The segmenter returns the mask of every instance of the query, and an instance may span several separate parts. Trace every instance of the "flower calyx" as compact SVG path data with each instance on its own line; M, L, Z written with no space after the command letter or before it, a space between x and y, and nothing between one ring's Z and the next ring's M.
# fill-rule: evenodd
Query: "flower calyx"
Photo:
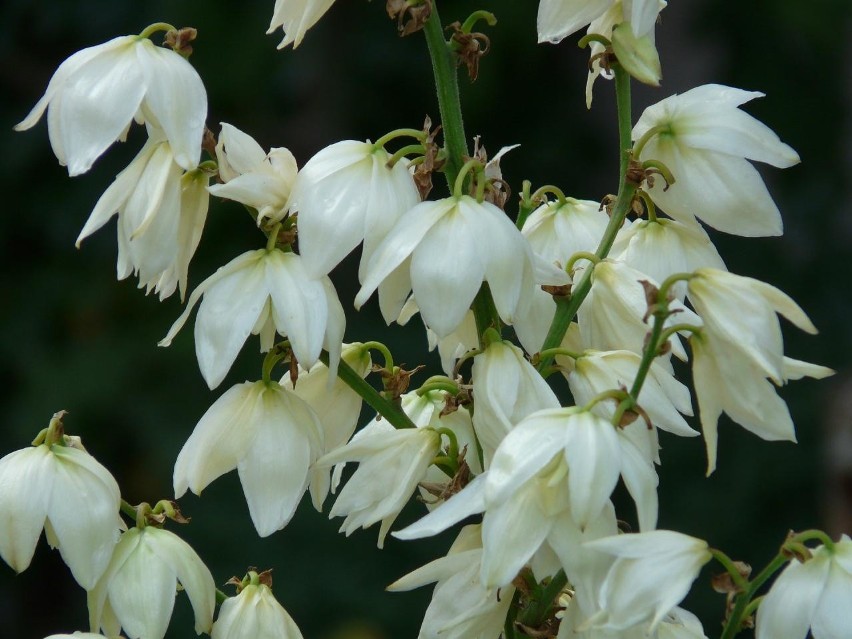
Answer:
M386 10L390 19L396 19L399 36L404 37L412 34L423 29L424 25L431 15L432 11L432 0L387 0L386 5Z
M188 58L193 53L193 48L191 44L197 37L197 29L190 27L185 27L178 29L171 29L165 34L163 45L173 50L184 58Z
M256 567L250 566L247 570L247 574L241 579L235 576L231 577L226 583L228 585L234 585L236 588L236 594L240 594L247 586L255 586L264 585L271 589L273 584L272 575L272 568L258 573Z

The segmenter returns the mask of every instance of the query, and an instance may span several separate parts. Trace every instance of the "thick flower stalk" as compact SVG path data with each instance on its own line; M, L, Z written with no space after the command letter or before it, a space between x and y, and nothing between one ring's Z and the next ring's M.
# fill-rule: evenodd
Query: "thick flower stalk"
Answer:
M172 532L147 525L143 528L134 528L123 534L115 548L108 568L97 584L88 594L89 619L92 631L103 630L107 636L117 636L122 628L129 639L161 639L165 636L175 602L175 591L178 585L188 594L195 616L195 630L197 634L209 633L212 625L215 600L215 583L210 572L192 548Z
M287 390L276 383L258 382L235 385L218 399L202 417L178 455L174 470L174 487L176 498L181 497L189 489L197 495L218 476L237 468L252 520L259 535L265 537L282 528L289 522L308 485L310 467L322 451L323 441L320 422L311 407L291 390Z
M261 249L244 253L216 271L193 291L184 310L159 345L168 346L187 320L194 306L201 300L195 327L196 354L202 375L211 389L219 385L229 370L243 344L250 334L260 334L262 351L268 351L273 345L276 332L289 339L291 347L299 362L308 367L316 362L322 349L329 351L332 372L337 371L345 325L345 315L333 286L328 278L313 279L308 276L298 255L275 249Z
M69 567L75 580L85 589L91 589L107 568L122 525L118 513L121 501L118 485L108 470L83 449L78 439L59 434L50 441L10 453L0 460L0 557L18 573L28 569L43 528L50 547L58 548L63 560Z
M636 159L663 162L677 181L669 186L660 176L647 191L656 204L672 217L686 223L694 222L696 217L718 230L741 236L776 236L782 233L781 216L757 170L748 160L763 162L785 169L799 163L799 156L792 148L782 142L770 128L736 107L764 94L720 85L704 85L667 98L645 110L633 129L632 138L637 142Z
M117 277L121 280L133 274L139 275L139 287L156 292L162 301L179 287L181 298L185 298L189 263L200 241L208 210L209 198L206 190L210 175L200 168L184 173L176 161L174 150L161 131L149 127L150 138L131 164L121 172L100 198L76 241L78 248L83 240L102 227L113 215L118 214L117 234L118 238Z
M71 176L87 172L98 157L116 140L123 139L134 118L163 130L173 150L176 164L188 171L197 167L201 151L201 144L207 110L207 96L200 77L187 60L174 51L154 45L147 37L128 35L77 52L62 63L51 79L45 93L25 119L14 128L19 131L28 129L35 125L44 113L48 111L48 129L52 148L61 165L66 166Z

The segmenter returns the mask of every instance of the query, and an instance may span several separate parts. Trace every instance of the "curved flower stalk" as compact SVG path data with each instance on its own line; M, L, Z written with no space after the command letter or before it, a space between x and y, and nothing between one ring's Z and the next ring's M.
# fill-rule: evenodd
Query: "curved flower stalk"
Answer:
M638 160L654 160L664 163L676 178L676 183L667 186L665 180L657 179L647 190L653 201L672 217L686 223L694 222L696 217L720 231L748 237L782 235L782 222L780 214L757 170L747 160L764 162L780 168L787 168L799 163L799 156L791 147L783 143L771 129L736 107L764 94L712 84L701 86L663 100L645 110L632 131L632 140L639 141Z
M225 183L208 186L208 191L213 195L239 202L258 211L257 220L258 226L265 220L275 224L287 214L290 195L298 170L296 160L287 148L272 148L267 154L254 139L232 125L223 122L221 132L216 146L219 174Z
M391 168L387 166L390 156L384 148L367 142L345 140L326 147L313 156L297 175L291 196L292 208L298 212L299 247L308 272L315 277L327 274L360 243L364 243L358 280L363 281L366 265L380 243L403 214L420 201L418 190L405 161L396 162ZM397 307L393 320L400 313Z
M262 583L249 583L234 597L230 597L223 602L211 634L211 639L303 639L301 632L292 618L274 596L270 587Z
M317 415L322 433L323 446L319 455L325 454L345 445L355 431L362 404L362 398L338 377L331 377L328 367L323 362L318 362L306 372L300 365L297 383L295 388L289 374L285 375L279 382L286 391L291 391L306 402ZM360 343L343 344L341 359L364 378L370 372L372 364L369 350ZM330 487L330 469L312 466L310 470L310 491L314 507L320 512Z
M648 275L658 282L662 282L670 276L679 273L691 272L705 267L721 270L727 270L721 257L704 229L699 225L692 225L665 218L659 218L654 220L641 220L619 231L610 253L612 259L622 261L632 268ZM683 301L686 294L687 283L679 280L670 289L679 301Z
M439 338L447 336L460 326L483 281L489 284L497 311L503 321L508 323L528 305L534 283L534 270L532 253L527 243L502 210L487 202L480 203L470 196L465 195L436 201L422 202L404 214L376 249L366 267L362 286L355 299L355 305L358 309L386 279L402 264L404 270L391 297L399 302L381 309L388 324L397 319L408 294L412 290L424 322ZM404 266L410 258L410 268Z
M508 342L497 340L488 345L484 351L475 357L472 369L473 389L475 404L473 424L482 449L486 468L489 466L496 450L508 433L527 416L541 409L554 409L559 407L559 401L547 383L525 357L519 348Z
M397 430L385 421L376 421L357 433L348 444L324 456L317 461L317 466L322 468L350 461L360 461L358 468L340 492L330 512L329 517L342 516L346 517L340 530L348 536L359 528L366 528L377 522L381 522L377 547L382 548L388 531L440 450L441 435L431 427L424 427Z
M329 352L332 374L336 374L345 326L345 316L333 286L328 278L313 279L308 276L298 255L275 249L261 249L244 253L216 271L192 292L185 310L158 345L167 347L187 321L194 306L203 296L195 326L196 353L202 375L211 389L219 385L224 378L249 334L259 334L261 338L261 352L268 351L273 345L276 332L287 337L299 362L308 367L314 364L323 348Z
M92 589L106 569L116 543L122 523L118 514L121 500L118 486L111 473L69 436L60 440L12 452L0 459L0 557L18 573L28 569L43 528L50 547L58 548L63 560L69 567L75 580L85 589Z
M173 150L164 133L149 126L149 140L127 168L122 171L99 199L76 241L77 248L83 240L102 227L113 215L118 214L117 234L118 246L117 276L119 280L138 273L140 288L145 287L147 293L154 289L161 301L171 295L179 286L181 298L185 298L189 263L200 241L208 210L209 198L206 190L210 175L200 168L184 173L176 161Z
M284 30L284 38L277 48L281 49L291 44L294 48L298 47L308 29L318 22L319 20L332 5L335 0L276 0L270 26L266 34L270 34L280 27Z
M52 148L61 165L68 167L69 175L74 176L87 172L98 157L116 140L123 139L134 118L163 130L173 150L176 164L188 171L195 169L198 164L207 109L207 97L202 81L190 63L173 50L155 46L147 37L128 35L77 52L62 63L51 79L45 93L25 119L14 128L19 131L33 127L47 110L49 134Z
M179 453L174 470L174 488L177 499L189 489L197 495L218 476L237 468L252 520L259 535L265 537L287 525L308 485L310 467L323 449L322 428L316 414L304 400L274 382L258 382L236 385L228 390L208 409Z
M211 573L192 548L175 534L163 529L148 526L143 528L134 528L123 534L115 548L107 570L87 596L91 631L103 630L108 637L118 635L122 627L129 639L164 639L175 602L175 591L178 584L187 594L194 609L196 634L209 633L212 627L216 587Z
M644 36L652 30L658 14L661 9L659 0L540 0L537 20L538 42L557 43L613 10L616 5L621 5L622 18L629 22L634 33L638 37Z
M847 535L843 535L832 549L822 545L811 551L813 556L803 562L794 557L775 581L758 608L756 620L756 639L805 639L810 631L814 639L839 639L852 636L852 618L849 614L849 603L852 599L852 541Z
M646 632L653 632L673 608L685 597L703 565L711 559L711 554L705 541L672 531L657 530L643 533L617 535L585 543L585 548L617 557L603 583L599 594L601 610L586 622L585 626L616 630L621 630L647 623Z
M514 586L510 585L500 589L499 595L493 590L485 588L479 579L483 554L480 525L471 525L463 527L445 557L433 561L404 576L389 586L387 590L394 592L407 591L437 581L417 639L494 639L500 635L515 592Z

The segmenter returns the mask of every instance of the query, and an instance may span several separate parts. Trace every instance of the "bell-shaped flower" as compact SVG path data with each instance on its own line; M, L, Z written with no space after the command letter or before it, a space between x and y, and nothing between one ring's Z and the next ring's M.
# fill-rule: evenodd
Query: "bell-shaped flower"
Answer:
M608 390L623 388L630 389L634 382L641 363L641 356L630 351L586 351L575 362L573 371L567 375L569 387L577 405L583 405L592 400L595 396ZM696 436L700 434L690 427L681 415L693 415L688 388L657 363L652 363L638 397L639 404L653 426L681 436ZM597 402L591 410L609 420L614 415L615 405L611 402Z
M812 557L803 562L794 558L777 578L758 608L756 620L756 639L806 639L809 630L814 639L840 639L852 636L852 617L849 613L849 603L852 599L852 540L845 534L831 549L822 544L812 551Z
M77 631L70 634L54 634L47 637L44 639L105 639L105 636L101 634L92 633Z
M594 252L602 239L609 221L608 215L602 210L599 202L566 198L545 203L532 212L523 225L522 233L527 239L533 251L547 262L565 266L572 255L579 252Z
M181 497L189 489L197 495L216 478L237 468L252 520L259 535L265 537L282 528L289 522L308 485L310 467L322 449L322 430L316 414L304 400L274 382L259 382L248 382L232 387L208 409L179 453L174 470L174 487L176 498Z
M791 298L777 288L758 280L715 269L704 268L696 271L688 284L688 293L690 301L703 322L706 331L713 341L721 340L750 360L768 377L780 385L785 378L783 371L783 340L777 314L781 314L799 328L811 334L816 334L817 330L805 313Z
M654 220L642 220L620 230L610 252L610 257L620 261L660 282L673 274L690 272L707 267L720 270L726 270L723 260L707 234L701 226L685 224L672 219L658 218ZM687 283L679 280L670 289L679 301L683 301L686 294Z
M100 228L117 212L118 259L117 274L120 280L137 273L142 287L155 291L161 300L171 295L179 285L181 298L185 297L189 263L199 243L208 211L209 197L206 190L210 175L200 168L184 173L176 161L173 148L162 132L149 127L151 137L130 165L122 171L99 199L77 239L77 245Z
M92 632L101 630L108 636L117 636L122 628L129 639L163 639L174 607L176 588L186 591L194 611L196 634L209 633L212 627L216 588L213 578L208 568L188 544L172 532L151 526L142 528L134 528L123 534L115 548L109 566L94 588L88 592L89 619Z
M642 354L646 337L650 329L650 324L643 321L648 305L643 281L655 286L660 286L653 278L619 261L603 260L594 266L591 289L578 312L578 321L582 342L589 348L604 351L624 349ZM686 322L698 325L701 321L678 301L672 301L669 308L678 311L666 320L665 326ZM669 342L673 353L680 359L687 358L678 337L672 337Z
M533 257L528 244L503 211L488 202L477 202L472 196L463 196L422 202L404 214L376 249L368 263L361 288L355 299L356 308L360 308L381 283L403 264L405 278L398 279L395 293L390 296L399 302L381 309L388 324L398 317L408 293L412 290L424 323L441 338L450 334L460 325L483 282L488 282L499 317L508 323L528 305L534 284ZM410 270L404 265L410 258Z
M247 584L236 596L227 598L222 604L211 634L211 639L303 639L301 632L292 618L274 596L270 587L261 582Z
M298 171L296 160L287 148L272 148L267 154L253 138L230 124L222 123L222 128L216 148L220 176L225 183L212 185L208 189L211 194L239 202L258 211L257 220L258 225L266 219L273 223L281 220L288 212L290 193Z
M648 632L647 624L638 624L622 630L610 630L598 628L588 628L584 622L590 616L575 605L576 595L561 621L559 630L556 639L708 639L700 621L694 614L680 607L675 607L667 613L654 631Z
M484 586L480 580L480 573L483 553L480 524L463 527L446 556L431 562L404 576L389 586L387 590L395 592L406 591L437 581L417 639L494 639L500 635L515 592L514 586L509 585L497 592Z
M690 336L693 365L693 377L702 430L707 450L708 463L707 474L711 474L716 466L718 439L718 418L724 411L733 421L767 441L796 441L795 429L787 405L777 394L773 385L766 378L767 374L738 346L734 346L705 330ZM832 375L834 371L829 368L782 357L782 382L807 376L819 379Z
M188 172L198 165L207 109L207 97L202 81L190 63L173 50L156 46L146 37L127 35L77 52L62 63L52 77L45 93L25 119L14 128L19 131L28 129L35 125L47 109L50 141L56 157L72 176L85 173L99 156L116 140L123 139L134 117L163 130L173 150L175 162Z
M203 377L211 389L220 385L249 334L260 334L261 351L268 351L273 345L276 331L289 339L291 347L299 362L308 368L316 362L322 349L328 350L332 374L336 375L345 325L345 316L333 285L327 277L312 279L308 275L299 256L276 249L261 249L244 253L216 271L193 291L184 310L159 345L168 346L187 320L194 306L203 296L195 325L196 354Z
M273 33L280 26L284 32L284 38L277 48L281 49L293 43L294 48L298 47L308 29L318 22L319 20L333 4L334 0L276 0L272 19L267 34Z
M359 466L339 494L328 517L342 516L346 517L340 530L348 536L359 528L366 528L377 522L381 522L377 547L382 548L388 531L426 473L441 448L441 435L431 427L406 428L397 430L385 421L373 421L369 427L358 432L348 444L324 456L317 461L317 467L327 467L349 461L359 461Z
M0 459L0 557L17 572L23 572L30 564L43 528L50 547L58 548L63 560L69 567L75 580L85 589L92 589L106 568L118 538L121 522L118 514L121 500L118 485L108 470L70 438L65 436L52 444L46 443L12 452Z
M659 0L540 0L537 19L538 41L556 43L602 17L616 5L621 5L622 18L630 23L633 31L637 37L646 34L652 30L658 14L661 9Z
M473 424L482 449L487 469L495 452L507 434L522 420L537 410L560 407L558 399L542 376L524 356L520 349L509 342L497 340L488 345L482 353L475 356L471 374L475 401Z
M633 141L644 140L638 159L659 161L666 165L676 179L675 183L667 186L665 180L657 178L647 190L653 201L672 217L686 223L694 222L696 217L720 231L743 236L773 236L782 234L781 216L758 172L747 160L763 162L785 169L800 162L798 154L766 126L737 107L764 94L720 85L704 85L681 94L672 96L646 109L633 129Z
M420 201L416 185L404 161L397 162L391 167L386 166L390 157L383 147L366 142L346 140L331 145L321 150L308 161L297 175L291 196L292 208L298 212L299 247L308 272L314 276L326 275L363 240L364 244L358 280L363 281L366 265L376 248L403 214ZM397 307L393 320L400 313Z
M586 622L587 626L615 630L621 630L640 624L646 624L646 632L653 632L672 609L685 597L703 565L712 558L706 541L668 530L656 530L647 532L619 535L587 542L584 548L614 556L616 559L602 585L599 595L601 610Z
M362 404L362 398L337 376L332 378L328 367L319 361L307 371L300 365L296 386L288 373L279 382L286 391L291 391L306 402L317 415L322 433L323 446L320 455L327 453L344 445L355 431ZM359 343L343 344L341 359L363 378L371 371L372 362L368 348ZM310 471L310 491L314 507L320 512L330 487L330 470L326 467L320 468L313 465Z

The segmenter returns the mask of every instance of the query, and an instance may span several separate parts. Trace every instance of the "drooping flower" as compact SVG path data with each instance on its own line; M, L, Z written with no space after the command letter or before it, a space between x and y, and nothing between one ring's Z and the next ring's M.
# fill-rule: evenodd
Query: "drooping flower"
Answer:
M565 198L564 201L556 200L545 203L533 211L523 225L522 233L528 240L533 251L549 263L555 263L564 267L571 256L579 252L592 252L596 250L603 236L609 221L608 215L602 210L599 202Z
M91 631L103 630L108 637L118 635L122 627L129 639L161 639L165 636L174 605L176 588L180 586L188 595L194 611L196 634L209 633L212 627L216 587L210 571L190 546L172 532L151 526L134 528L123 534L115 548L109 566L94 588L87 593Z
M58 440L13 452L0 459L0 555L17 573L28 569L43 528L50 547L58 548L63 560L69 567L75 580L85 589L91 589L106 569L118 538L121 522L118 514L121 499L118 485L112 475L73 438L65 436Z
M237 468L252 520L259 535L265 537L282 528L289 522L308 485L310 467L322 449L322 431L318 418L309 405L294 393L273 382L259 382L238 384L227 391L204 414L178 455L174 471L174 487L176 498L181 497L189 489L197 495L218 476Z
M363 281L366 265L376 248L401 216L420 200L416 185L404 161L397 162L391 167L386 166L390 157L383 147L366 142L345 140L326 147L313 156L297 175L291 197L293 207L298 213L299 246L308 271L314 276L325 275L360 243L364 244L358 280Z
M347 536L359 528L366 528L377 522L381 522L377 547L382 548L387 533L437 455L441 445L441 435L431 427L406 428L397 430L384 420L374 422L357 433L348 444L324 456L317 461L317 467L327 467L349 461L359 461L359 466L339 494L328 516L346 516L341 529Z
M852 636L852 617L849 613L849 603L852 599L852 541L847 535L843 535L831 550L822 544L812 551L812 557L803 562L794 558L777 578L758 608L756 620L756 639L806 639L809 629L814 639L840 639Z
M668 98L646 109L633 129L633 141L642 141L638 160L656 160L666 164L677 182L667 186L665 180L657 178L647 190L653 201L672 217L686 223L694 222L696 217L720 231L743 236L769 236L782 234L781 216L758 172L747 160L763 162L785 169L800 162L798 154L766 126L737 107L764 94L711 83Z
M287 148L272 148L267 154L254 139L230 124L222 123L222 128L216 148L220 176L225 183L212 185L207 189L211 194L238 202L258 210L257 223L267 220L271 223L279 222L288 212L290 195L298 170L296 160Z
M121 280L133 274L139 275L139 286L156 292L162 301L179 287L181 298L185 297L189 263L200 241L209 205L209 197L206 190L210 175L200 168L184 173L176 161L173 148L160 131L149 127L150 138L128 167L120 173L100 198L76 241L78 248L82 241L103 226L113 215L118 214L117 234L118 246L117 277Z
M532 253L526 241L502 210L487 202L479 203L469 195L419 203L403 215L376 249L366 268L361 289L355 299L356 308L360 308L381 283L402 265L404 270L390 297L398 302L381 310L388 324L398 317L408 293L412 291L424 322L440 338L448 335L460 325L483 282L488 282L499 316L508 323L528 305L534 284L534 270ZM410 258L410 268L404 266Z
M72 176L85 173L99 156L115 141L124 137L133 119L137 117L164 131L173 151L175 163L187 171L197 168L207 109L207 97L201 79L187 60L173 50L156 46L146 37L129 35L115 38L103 44L81 50L64 61L51 78L45 93L25 119L14 128L19 131L32 128L47 110L50 141L56 157Z
M277 48L281 49L292 43L294 48L298 47L308 29L312 27L326 13L335 0L276 0L270 26L266 34L272 34L277 28L282 27L284 34L284 38Z
M222 604L216 621L212 630L211 639L302 639L302 634L293 619L274 596L270 587L260 582L247 584L236 596L227 598Z
M387 590L394 592L406 591L437 581L417 639L494 639L500 635L515 591L511 584L497 592L484 586L480 580L480 575L483 552L480 525L470 525L463 527L446 556L431 562L404 576L389 586Z
M308 276L298 255L275 249L261 249L244 253L216 271L193 291L185 309L159 345L168 346L187 320L194 306L203 296L195 325L196 354L203 377L211 389L216 387L224 378L249 334L260 334L263 353L272 347L276 332L287 337L299 362L308 367L315 363L322 349L328 350L332 374L336 374L345 326L345 316L333 286L328 278L313 279Z
M600 18L616 4L621 4L623 18L629 22L635 35L639 37L651 31L661 8L658 0L540 0L537 21L538 41L556 43Z
M669 530L656 530L647 532L618 535L585 543L585 548L615 556L616 559L602 585L599 596L601 609L585 625L620 630L647 622L646 632L654 631L670 611L685 597L703 565L711 559L711 554L705 541Z

